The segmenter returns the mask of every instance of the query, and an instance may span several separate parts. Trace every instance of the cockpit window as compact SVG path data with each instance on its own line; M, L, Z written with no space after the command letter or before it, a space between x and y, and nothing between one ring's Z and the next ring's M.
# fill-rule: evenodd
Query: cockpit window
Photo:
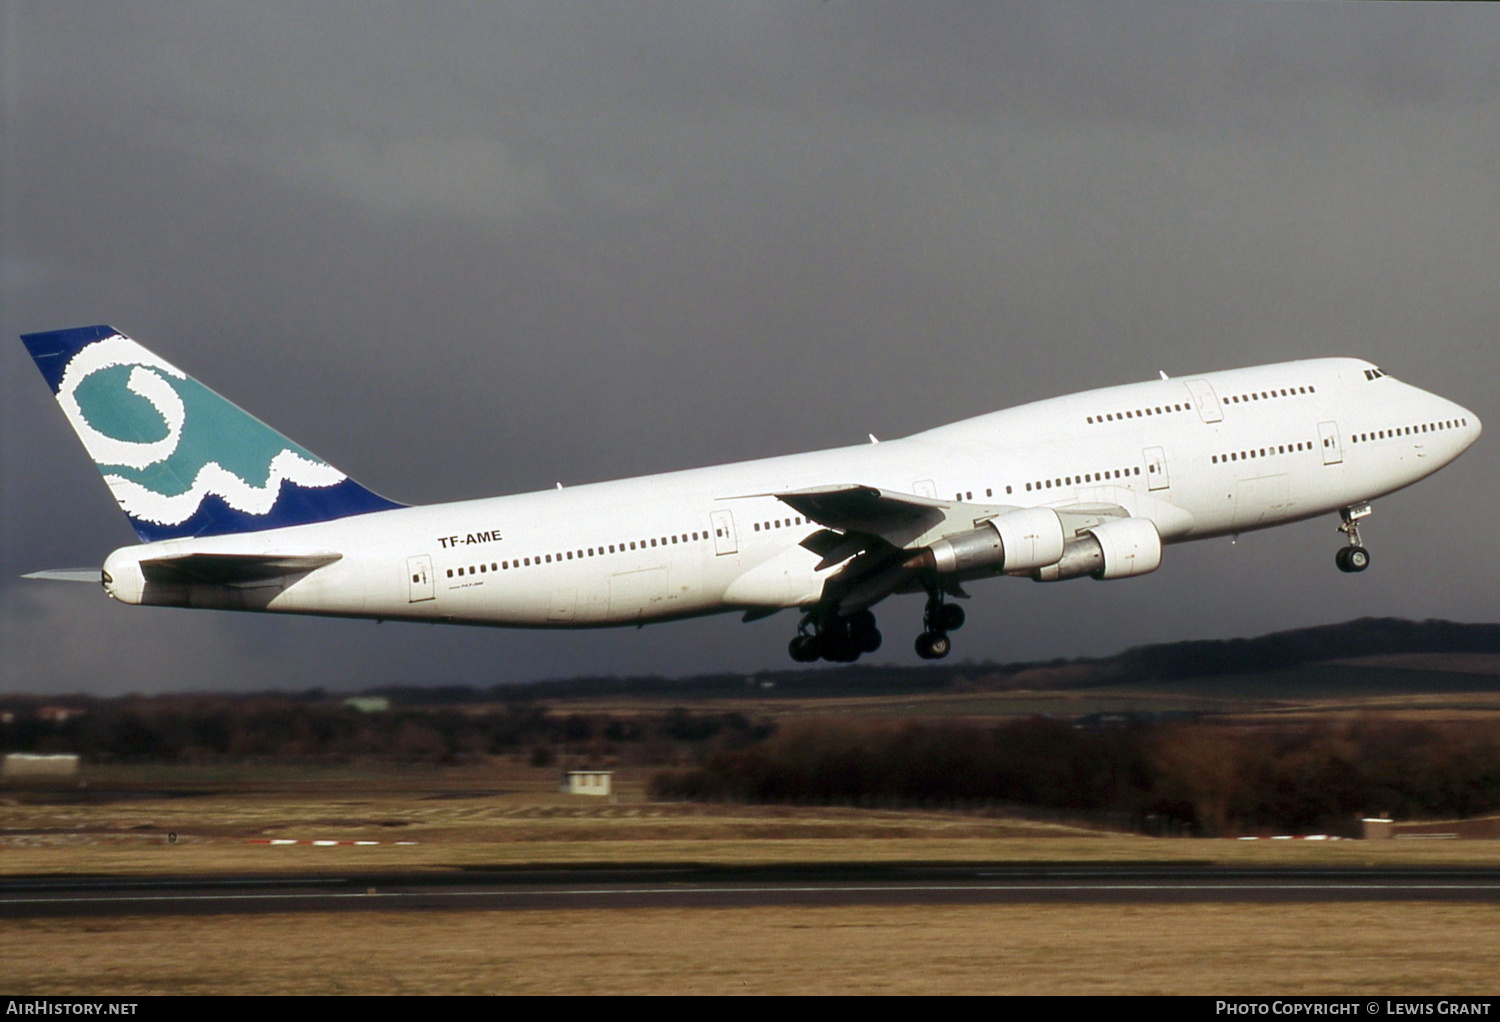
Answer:
M1367 381L1372 381L1383 377L1387 374L1377 367L1375 368L1369 368L1364 370L1364 374Z

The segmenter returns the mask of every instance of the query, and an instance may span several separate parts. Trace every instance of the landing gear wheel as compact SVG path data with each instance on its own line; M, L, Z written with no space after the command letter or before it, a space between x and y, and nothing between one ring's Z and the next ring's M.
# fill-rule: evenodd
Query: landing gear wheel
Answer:
M799 663L811 663L820 659L841 663L855 662L862 654L873 652L880 648L882 639L873 614L867 609L863 609L845 618L832 614L808 614L799 625L799 634L789 642L788 651L792 659Z
M1366 570L1370 562L1370 556L1366 548L1362 546L1350 546L1339 550L1336 556L1336 563L1340 570L1347 573L1357 573Z
M800 663L811 663L819 659L820 654L819 643L816 637L812 635L803 634L794 637L789 644L789 652L792 659Z
M959 630L965 622L965 611L961 606L951 603L946 603L941 605L938 615L938 623L941 631L948 632Z
M951 641L945 633L941 632L928 631L919 635L915 643L915 650L922 659L935 660L945 658L951 651Z
M867 609L863 609L850 616L848 620L848 629L850 637L859 653L873 653L880 648L882 637L877 627L874 614Z
M861 651L858 643L846 620L835 618L827 622L819 634L819 646L822 657L831 662L849 663L858 659Z
M851 663L857 660L860 654L860 649L846 636L841 636L828 644L823 654L824 658L830 662L843 663Z

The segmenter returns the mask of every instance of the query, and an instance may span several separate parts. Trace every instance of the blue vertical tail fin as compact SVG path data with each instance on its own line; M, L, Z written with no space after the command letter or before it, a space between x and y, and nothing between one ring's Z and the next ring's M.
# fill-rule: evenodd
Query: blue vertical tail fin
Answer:
M403 506L379 496L113 328L103 325L26 335L21 338L141 541L256 531L330 520Z

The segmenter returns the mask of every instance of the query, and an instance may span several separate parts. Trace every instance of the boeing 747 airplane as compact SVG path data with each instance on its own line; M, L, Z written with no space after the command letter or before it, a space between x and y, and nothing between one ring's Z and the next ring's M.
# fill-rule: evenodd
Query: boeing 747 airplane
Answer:
M27 334L22 339L142 542L113 551L99 570L42 571L27 577L100 580L109 596L123 603L533 628L628 626L731 611L753 620L790 608L801 616L789 650L795 661L852 661L882 644L872 608L894 593L927 593L916 653L942 659L963 622L963 585L988 577L1120 580L1157 570L1167 544L1234 534L1336 513L1346 540L1335 560L1344 572L1363 572L1370 561L1359 530L1372 499L1412 485L1456 459L1482 432L1477 416L1455 403L1397 380L1366 360L1321 358L1116 386L1030 403L884 442L539 492L426 506L405 506L377 495L110 326Z

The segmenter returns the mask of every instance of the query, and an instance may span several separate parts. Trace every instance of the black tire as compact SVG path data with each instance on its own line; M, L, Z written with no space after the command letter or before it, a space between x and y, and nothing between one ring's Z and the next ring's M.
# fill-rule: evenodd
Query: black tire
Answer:
M1370 556L1366 548L1359 546L1349 546L1340 549L1336 555L1336 564L1340 570L1346 573L1357 573L1366 570L1370 562Z
M847 618L848 633L854 645L860 653L871 653L879 649L881 644L881 635L876 625L875 616L867 608L856 613Z
M966 617L964 609L959 604L947 603L942 605L939 617L940 630L944 632L950 632L958 630L964 625Z
M932 631L920 633L915 643L915 650L922 659L935 660L945 658L951 650L951 641L945 633Z
M793 638L789 645L789 652L792 659L799 663L808 663L815 662L820 657L819 644L815 636L809 635L798 635Z
M833 622L820 634L819 643L823 658L831 662L847 663L856 661L860 654L860 647L855 637L843 622Z
M844 639L828 648L823 655L826 660L837 663L853 663L859 658L860 652L849 640Z

